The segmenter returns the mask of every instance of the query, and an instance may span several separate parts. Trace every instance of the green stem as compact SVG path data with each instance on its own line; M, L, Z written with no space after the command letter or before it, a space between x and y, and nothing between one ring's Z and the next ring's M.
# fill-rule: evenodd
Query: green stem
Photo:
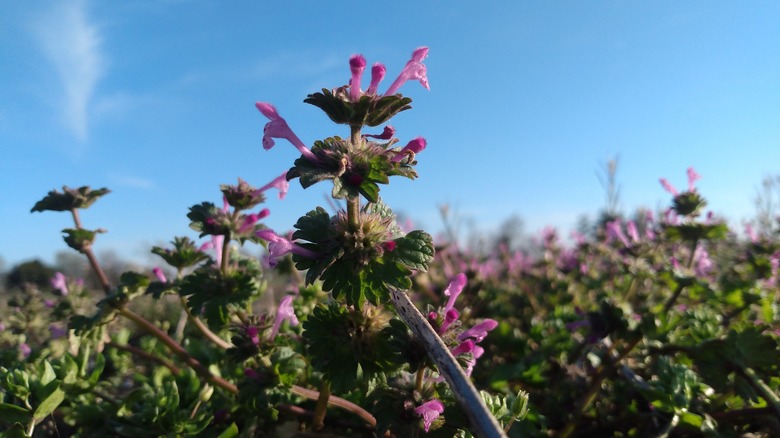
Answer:
M184 297L180 297L182 306L189 320L204 336L222 349L227 349L232 347L233 345L219 337L218 335L213 332L198 318L190 312Z
M229 257L230 259L229 251L229 247L231 239L231 235L229 234L224 236L222 248L222 255L221 259L220 270L224 276L227 272L227 269L229 265Z
M424 379L425 366L423 366L418 369L416 376L416 383L415 387L418 392L421 392L422 390L423 383Z
M135 323L149 334L157 338L190 367L200 376L206 381L231 393L238 394L238 388L232 383L219 376L213 375L206 367L193 357L178 343L165 332L149 321L125 307L116 308L120 314Z
M314 431L321 431L324 427L324 421L330 395L330 383L324 379L321 384L318 398L316 403L312 421L312 427Z
M770 387L757 375L753 369L732 362L732 366L736 369L737 373L748 381L755 391L764 399L774 412L775 416L780 420L780 396L774 393Z
M87 247L82 250L82 252L87 258L93 271L96 274L101 285L107 295L111 294L111 286L105 274L99 264L91 248ZM71 211L74 222L77 229L83 229L79 215L78 209L74 208L69 211Z

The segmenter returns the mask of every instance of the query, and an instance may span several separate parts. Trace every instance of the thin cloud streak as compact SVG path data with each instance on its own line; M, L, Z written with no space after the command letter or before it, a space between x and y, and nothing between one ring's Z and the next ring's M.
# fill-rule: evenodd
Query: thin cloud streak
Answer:
M64 88L59 105L64 123L74 134L79 141L84 142L88 139L89 131L91 103L98 83L105 73L106 64L101 45L102 41L100 30L87 16L86 5L83 1L61 3L41 16L34 24L34 30L43 52L56 71Z

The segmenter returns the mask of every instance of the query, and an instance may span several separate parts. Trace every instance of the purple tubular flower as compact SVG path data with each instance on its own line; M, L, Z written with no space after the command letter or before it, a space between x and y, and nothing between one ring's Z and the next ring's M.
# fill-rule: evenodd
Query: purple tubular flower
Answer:
M626 227L628 235L633 243L637 243L641 240L640 239L637 227L635 222L633 221L628 221Z
M258 213L250 214L245 216L242 224L238 230L237 229L238 233L245 233L253 229L256 223L261 219L268 216L271 212L267 209L263 209Z
M310 258L316 258L318 254L300 246L288 239L280 236L270 229L264 229L256 232L255 235L268 242L269 242L268 249L268 265L271 267L275 267L280 258L284 257L286 254L291 253Z
M263 192L271 188L275 188L279 190L279 199L284 199L289 189L289 183L286 178L287 171L283 173L283 174L277 177L269 183L256 191L259 192Z
M360 91L360 84L363 72L366 65L366 59L361 55L353 55L349 61L351 73L350 88L350 99L354 102L359 100L361 94Z
M371 82L366 94L371 95L375 95L379 84L383 79L386 73L386 68L383 64L379 63L375 63L372 67L371 74Z
M167 279L164 273L161 268L157 267L156 267L152 269L152 271L158 280L162 283L167 283Z
M224 235L212 235L211 240L201 245L199 249L202 251L212 249L215 251L215 262L217 266L221 266L222 254L222 249L224 241Z
M264 149L269 150L275 145L273 138L282 138L286 139L296 147L302 155L311 161L316 162L318 161L316 157L290 129L285 119L280 116L274 106L268 103L261 102L257 102L256 107L260 112L270 120L265 126L263 140L262 140Z
M618 239L622 242L624 246L628 247L632 246L623 232L621 225L618 219L613 221L607 222L606 227L607 236L610 240L614 239Z
M694 169L693 167L689 167L687 170L688 182L688 191L690 192L694 192L695 190L695 182L699 180L701 177Z
M250 339L255 346L259 346L260 341L259 338L259 331L258 327L254 326L250 326L246 328L246 334Z
M64 274L60 272L56 272L52 278L50 279L50 283L52 287L60 292L62 296L67 296L69 292L67 282L67 278Z
M24 343L23 343L18 346L18 349L21 354L23 358L27 358L31 353L32 349L31 348L28 344Z
M465 331L458 336L456 340L462 341L471 338L473 338L476 343L480 342L487 336L488 332L494 329L498 326L498 322L492 319L485 319L484 321Z
M391 85L385 93L385 95L390 95L395 94L398 89L406 82L410 80L419 80L423 87L430 90L427 78L427 68L422 62L428 54L428 47L420 47L413 52L412 57L407 63L397 78Z
M452 356L457 356L463 354L473 352L476 345L474 341L467 339L451 350Z
M445 314L445 318L440 328L439 329L439 333L442 334L447 331L450 325L459 318L459 311L453 308L448 310L447 310Z
M392 138L395 132L395 128L389 125L386 125L382 133L377 135L369 134L363 134L363 137L367 138L371 137L372 138L383 140L388 140Z
M299 322L295 314L292 306L292 302L294 297L293 295L286 295L281 301L278 308L275 320L270 333L269 339L272 340L276 337L283 321L289 321L290 326L296 326Z
M467 282L467 276L463 273L459 273L448 285L444 291L444 295L449 297L447 304L445 306L445 312L449 312L450 310L454 308L454 304L456 300L461 293Z
M444 410L444 406L442 402L434 398L422 404L414 409L415 413L419 415L423 418L425 432L427 433L434 420L439 417Z
M427 142L424 137L418 137L412 140L393 157L391 161L395 162L399 162L407 156L418 153L425 149Z
M678 196L678 191L669 182L664 178L660 178L659 181L665 190L674 196Z

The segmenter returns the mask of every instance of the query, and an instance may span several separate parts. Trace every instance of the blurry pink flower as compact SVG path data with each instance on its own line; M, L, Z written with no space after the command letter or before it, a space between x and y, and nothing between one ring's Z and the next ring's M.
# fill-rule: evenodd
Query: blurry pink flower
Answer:
M51 339L58 339L63 337L67 335L68 334L68 330L66 327L64 328L56 324L50 324L49 329L51 337Z
M640 239L636 224L633 220L627 222L626 229L628 235L632 242L637 243L641 240Z
M31 349L29 345L25 343L23 343L18 346L18 349L21 354L23 358L27 358L31 353Z
M694 262L695 264L694 271L697 276L702 277L707 276L713 269L714 265L710 258L708 253L703 246L699 245L696 249L694 255Z
M162 283L167 283L167 279L164 273L160 267L153 267L152 271L158 280Z
M256 326L248 326L250 327L246 327L246 334L250 339L252 343L256 346L259 346L260 341L259 336L259 328Z
M269 150L275 145L273 138L282 138L286 139L295 146L304 157L313 162L319 162L316 157L290 129L285 119L280 116L274 106L268 103L261 102L257 102L256 107L260 112L270 120L265 126L263 140L262 140L264 149Z
M257 192L263 192L271 188L275 188L280 191L278 195L279 199L284 199L289 189L289 183L286 178L287 172L284 172L269 183L257 190Z
M623 232L622 227L619 220L614 220L606 223L606 228L607 240L610 241L617 239L621 241L626 248L632 246Z
M399 162L406 157L420 152L426 148L427 142L424 137L417 137L411 141L398 152L397 151L396 155L390 160L394 162Z
M294 297L293 295L286 295L281 301L279 305L274 323L269 336L269 340L274 340L283 321L289 321L290 326L296 326L299 322L295 314L292 304Z
M366 61L363 55L353 55L349 61L351 74L350 85L350 100L354 102L359 100L361 94L360 91L360 84L363 72L366 65Z
M392 138L395 132L395 128L390 125L384 126L383 133L377 135L371 134L363 134L363 137L368 138L373 138L383 140L388 140Z
M487 336L488 332L493 330L498 326L498 322L492 319L485 319L484 321L465 331L458 336L456 340L462 341L471 338L473 338L476 343L480 342Z
M702 178L701 177L696 171L695 171L693 167L689 167L687 170L688 182L688 191L693 193L696 189L695 188L695 182Z
M386 73L386 68L383 64L379 63L375 63L372 67L371 73L372 73L370 85L365 94L371 95L375 95L379 84L383 79Z
M677 190L664 178L660 178L660 182L664 189L668 192L674 196L677 196L678 194Z
M385 93L385 95L390 95L395 94L398 89L406 82L410 80L419 80L422 86L429 90L430 90L427 78L427 68L422 62L428 54L428 47L420 47L414 51L411 58L404 67L402 71L397 78L391 85Z
M56 272L50 280L51 285L55 290L59 291L62 296L67 296L69 292L67 282L67 277L61 272Z
M427 433L434 420L439 417L444 410L444 406L442 402L434 398L422 404L414 409L415 413L419 415L423 418L425 432Z
M244 216L243 222L237 231L239 233L245 233L250 231L254 229L256 223L261 219L268 216L271 212L267 209L262 209L259 213L255 213Z
M756 243L758 241L758 237L755 231L750 223L746 223L745 226L745 233L751 241L752 243Z

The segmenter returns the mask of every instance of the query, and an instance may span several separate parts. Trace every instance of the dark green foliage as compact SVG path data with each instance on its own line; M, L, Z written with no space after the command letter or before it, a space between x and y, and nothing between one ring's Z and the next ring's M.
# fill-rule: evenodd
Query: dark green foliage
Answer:
M363 95L357 103L350 102L347 90L342 87L332 91L325 89L320 93L315 93L308 95L304 102L319 107L333 122L357 127L368 126L373 127L383 124L398 113L411 108L410 104L412 100L399 94L381 97L375 96Z
M69 211L77 209L85 209L92 205L97 199L110 192L110 190L103 188L97 190L93 190L88 186L83 186L77 189L73 189L63 185L63 192L61 193L55 190L49 192L47 196L37 202L30 212L56 211Z

